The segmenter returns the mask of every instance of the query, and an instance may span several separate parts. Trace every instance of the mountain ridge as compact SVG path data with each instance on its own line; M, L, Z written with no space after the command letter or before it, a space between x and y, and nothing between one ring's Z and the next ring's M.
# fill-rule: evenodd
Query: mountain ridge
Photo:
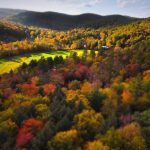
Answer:
M28 10L16 9L4 8L0 8L0 19L7 17L8 17L19 14L20 13L27 11Z
M52 12L39 12L27 11L29 12L24 12L17 15L15 15L9 18L9 20L19 23L23 24L24 25L40 27L44 28L48 28L58 30L65 30L74 28L89 27L101 27L124 24L129 23L133 21L138 20L137 18L128 17L120 15L115 15L103 16L95 14L88 13L84 14L76 15L69 15L60 13Z
M24 11L20 13L16 13L15 15L7 16L5 19L12 21L16 23L20 23L27 26L31 26L45 28L56 30L66 30L75 28L90 27L95 28L111 26L121 25L133 22L134 21L138 20L141 18L137 18L128 16L119 15L117 14L113 15L109 15L103 16L98 14L90 13L86 13L75 15L71 15L63 13L49 11L45 12L27 11L24 10Z

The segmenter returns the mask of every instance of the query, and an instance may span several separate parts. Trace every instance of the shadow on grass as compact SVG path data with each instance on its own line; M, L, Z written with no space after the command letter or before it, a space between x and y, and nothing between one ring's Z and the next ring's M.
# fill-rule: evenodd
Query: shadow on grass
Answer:
M35 53L23 54L19 56L15 56L10 58L2 59L0 60L0 64L6 63L10 62L11 64L11 62L22 63L22 62L21 58L24 57L26 57L28 60L31 56L31 60L36 58L33 57L41 57L39 56L44 57L45 57L44 54L49 55L49 57L54 56L64 56L62 55L66 56L70 54L71 52L72 51L67 51L59 50L61 51L57 51L45 52Z

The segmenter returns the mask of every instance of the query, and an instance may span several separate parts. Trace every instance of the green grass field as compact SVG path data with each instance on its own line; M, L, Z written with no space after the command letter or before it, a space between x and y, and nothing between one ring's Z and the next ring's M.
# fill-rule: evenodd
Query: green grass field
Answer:
M1 59L0 62L0 74L7 73L12 69L13 70L15 70L17 68L24 62L28 63L33 59L39 60L42 56L46 58L50 57L54 58L56 56L63 56L61 57L66 58L66 56L69 56L71 52L77 52L77 53L80 57L83 53L83 50L72 50L70 51L54 51L50 52L38 53L28 54L20 56L16 56L11 58L5 59Z

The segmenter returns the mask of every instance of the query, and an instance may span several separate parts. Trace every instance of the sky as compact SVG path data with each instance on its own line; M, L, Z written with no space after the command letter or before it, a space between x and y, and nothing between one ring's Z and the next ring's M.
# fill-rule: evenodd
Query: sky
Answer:
M49 11L59 12L63 13L75 15L76 14L89 13L93 13L101 15L105 15L118 14L136 17L150 17L150 0L0 0L0 8L7 8L22 9L36 11L42 11L40 12Z

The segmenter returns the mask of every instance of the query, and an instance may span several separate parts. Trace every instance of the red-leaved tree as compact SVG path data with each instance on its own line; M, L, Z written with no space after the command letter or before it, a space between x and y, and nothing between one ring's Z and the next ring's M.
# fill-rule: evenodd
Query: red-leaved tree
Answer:
M44 123L42 121L32 118L29 119L24 121L22 125L22 128L19 129L18 134L16 140L16 149L21 150L19 149L25 148L29 148L31 143L31 142L36 135L42 128L44 125Z

